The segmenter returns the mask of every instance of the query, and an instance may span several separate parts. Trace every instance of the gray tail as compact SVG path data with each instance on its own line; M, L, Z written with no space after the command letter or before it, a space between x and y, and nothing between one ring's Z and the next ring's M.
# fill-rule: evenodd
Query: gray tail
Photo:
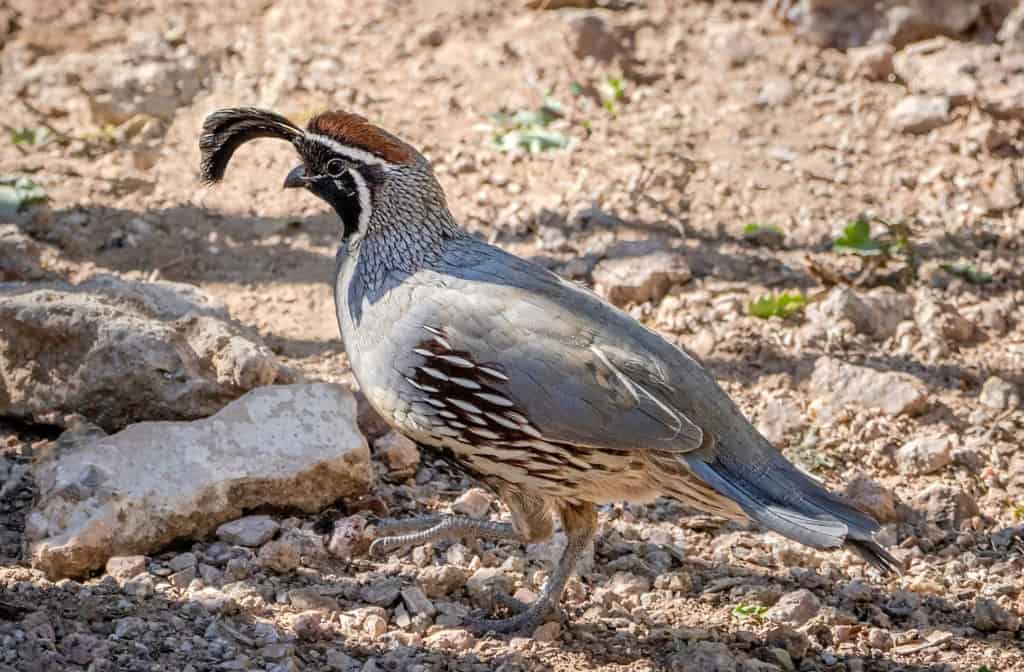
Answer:
M790 463L774 448L768 447L758 455L760 464L753 465L747 455L736 455L725 446L718 444L709 455L704 451L692 452L684 457L691 470L720 493L734 500L752 520L782 535L811 547L822 549L846 548L885 574L901 573L901 563L872 539L879 526L876 521L841 498L825 489Z

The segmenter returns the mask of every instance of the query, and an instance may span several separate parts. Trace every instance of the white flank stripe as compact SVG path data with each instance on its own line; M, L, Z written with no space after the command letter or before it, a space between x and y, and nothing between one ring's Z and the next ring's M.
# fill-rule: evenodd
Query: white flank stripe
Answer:
M451 377L451 382L452 382L462 387L472 390L477 390L481 389L481 386L473 380L461 377Z
M495 440L500 438L500 435L490 430L479 428L473 427L468 428L470 432L477 435L488 439Z
M439 358L455 366L463 368L474 368L475 366L472 362L462 357L455 355L441 355Z
M519 430L520 428L519 424L493 413L486 412L485 415L498 424L513 430Z
M439 392L439 389L431 386L421 384L410 378L406 376L404 378L413 386L419 390L424 392L431 393L435 393Z
M483 392L479 392L474 395L483 400L498 406L507 407L511 407L515 404L510 400L502 396L490 393ZM525 417L522 422L526 422Z
M493 377L507 382L510 379L502 373L494 369L484 366L478 366L477 368L482 372Z
M452 350L453 349L449 341L441 336L435 336L433 340L443 347L448 350Z
M444 381L449 381L449 377L442 372L436 369L431 367L424 366L418 368L430 377Z
M434 357L434 353L428 350L420 348L414 348L414 352L428 358Z
M468 413L473 414L480 414L484 411L478 407L468 402L456 398L446 397L446 401Z

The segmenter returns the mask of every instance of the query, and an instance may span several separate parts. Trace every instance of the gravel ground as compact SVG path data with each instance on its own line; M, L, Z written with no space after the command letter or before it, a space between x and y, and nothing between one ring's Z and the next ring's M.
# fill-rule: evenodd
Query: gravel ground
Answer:
M29 242L0 280L84 279L101 270L129 279L191 282L224 302L236 320L254 327L283 363L307 379L352 384L334 320L330 286L338 224L315 200L279 188L293 156L274 142L245 147L225 185L212 191L197 185L197 128L213 108L243 104L266 106L299 119L326 107L352 108L414 143L432 158L454 213L470 230L596 288L703 361L788 457L883 520L882 539L908 567L904 576L882 579L852 556L818 552L666 502L603 508L592 558L565 592L565 620L549 622L527 637L477 637L459 626L469 612L491 608L495 590L529 600L539 589L558 545L450 544L412 549L378 564L364 553L378 518L452 510L502 518L507 512L462 476L402 445L369 418L377 480L371 495L312 516L279 510L145 557L115 558L98 577L52 583L28 566L23 532L35 492L28 466L59 433L50 427L2 421L0 437L0 672L28 670L738 670L1024 670L1024 411L1024 278L1022 274L1024 110L993 99L1000 85L1024 97L1020 45L998 45L980 17L948 40L872 51L821 48L781 18L788 3L658 1L605 3L586 20L573 10L535 11L478 0L277 5L237 0L225 3L0 3L0 69L9 129L50 127L48 144L0 143L0 173L28 175L50 195L46 204L7 218ZM567 149L533 154L500 152L481 128L496 111L536 110L549 95L563 113L547 129L571 141ZM849 220L882 217L909 241L884 264L836 253L832 243ZM787 319L750 316L748 301L782 290L805 293L812 305ZM983 82L976 91L951 76L928 80L934 69Z

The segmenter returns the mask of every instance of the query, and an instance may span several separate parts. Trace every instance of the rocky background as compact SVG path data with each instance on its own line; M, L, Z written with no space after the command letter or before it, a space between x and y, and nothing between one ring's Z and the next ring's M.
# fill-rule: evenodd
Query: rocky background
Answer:
M0 408L0 672L67 670L335 670L675 670L713 672L924 670L1024 671L1024 263L1024 6L1014 0L775 0L762 3L605 0L307 2L0 2ZM882 539L909 570L885 581L849 555L821 553L669 503L605 507L592 557L566 591L567 624L554 619L527 637L475 637L460 626L470 609L491 607L496 591L532 600L559 545L453 544L417 548L379 562L365 556L378 517L452 511L501 518L502 505L382 426L359 396L336 333L329 283L339 226L315 199L278 188L294 159L287 147L271 141L245 146L219 189L199 186L197 136L204 115L228 104L267 106L299 120L328 107L356 110L409 140L432 158L455 215L473 232L594 287L703 361L786 455L883 521Z

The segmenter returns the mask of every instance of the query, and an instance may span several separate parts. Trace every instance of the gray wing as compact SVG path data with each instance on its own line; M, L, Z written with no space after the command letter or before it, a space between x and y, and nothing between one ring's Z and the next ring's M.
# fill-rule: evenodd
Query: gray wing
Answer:
M687 356L595 296L511 255L501 260L500 276L489 277L487 264L459 268L459 274L446 277L439 292L435 286L415 302L408 317L427 341L438 334L453 353L501 376L488 376L488 384L494 391L513 402L517 411L528 418L544 439L593 447L688 452L702 447L703 432L674 401L666 357ZM662 345L653 353L643 341L653 339Z

